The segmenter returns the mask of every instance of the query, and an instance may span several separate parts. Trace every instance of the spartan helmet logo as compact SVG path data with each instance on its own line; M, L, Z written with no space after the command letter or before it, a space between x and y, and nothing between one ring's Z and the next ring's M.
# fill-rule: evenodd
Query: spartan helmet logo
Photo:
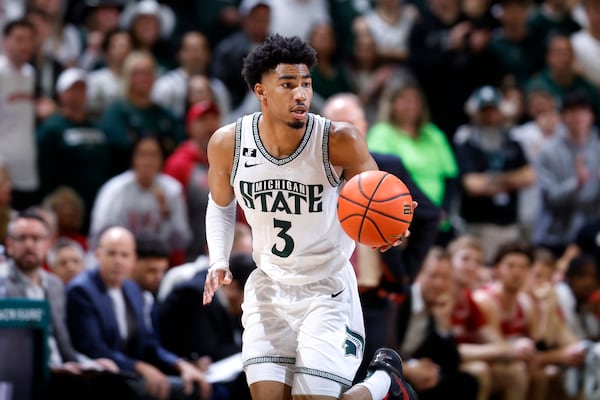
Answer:
M346 325L346 338L344 344L345 356L353 356L358 358L360 353L362 355L364 351L364 346L365 342L363 337L358 333L350 329Z

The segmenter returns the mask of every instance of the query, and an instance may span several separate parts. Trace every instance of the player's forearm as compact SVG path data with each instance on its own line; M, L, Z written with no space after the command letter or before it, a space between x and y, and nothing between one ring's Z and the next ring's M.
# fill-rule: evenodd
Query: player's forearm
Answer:
M216 204L209 194L209 201L207 206L206 219L206 233L211 267L220 267L227 266L233 243L234 232L236 216L236 200L232 201L229 205L223 207Z

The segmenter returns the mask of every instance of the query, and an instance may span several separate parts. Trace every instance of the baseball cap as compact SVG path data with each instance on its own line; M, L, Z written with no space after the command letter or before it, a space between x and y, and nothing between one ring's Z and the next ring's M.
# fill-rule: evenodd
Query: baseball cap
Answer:
M488 85L479 88L474 91L471 98L473 107L476 111L480 111L486 107L499 107L501 103L501 96L500 91L496 88Z
M87 76L86 72L82 69L78 68L68 68L60 74L56 84L56 92L61 93L70 88L77 82L87 83Z
M240 4L238 9L239 13L243 16L247 16L254 8L260 5L262 5L266 6L270 8L271 4L270 0L243 0Z
M195 103L189 110L186 117L186 121L188 124L197 119L203 116L208 113L214 113L218 115L221 114L216 104L210 101L200 101L202 102Z

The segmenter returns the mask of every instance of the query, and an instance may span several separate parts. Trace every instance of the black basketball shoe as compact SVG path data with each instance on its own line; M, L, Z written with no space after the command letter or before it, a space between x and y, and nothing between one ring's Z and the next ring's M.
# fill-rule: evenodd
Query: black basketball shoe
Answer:
M402 359L397 352L389 348L381 348L376 351L372 361L371 362L368 367L368 376L378 370L382 370L388 373L391 378L391 384L387 395L383 400L419 400L414 390L406 380L403 375Z

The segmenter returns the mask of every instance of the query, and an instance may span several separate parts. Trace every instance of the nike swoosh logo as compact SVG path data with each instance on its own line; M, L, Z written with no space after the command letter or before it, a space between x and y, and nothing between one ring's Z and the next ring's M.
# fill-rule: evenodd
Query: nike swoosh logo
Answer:
M340 295L345 289L340 290L339 292L331 294L331 297L334 298Z
M261 163L257 163L251 164L247 162L245 162L244 165L244 167L248 168L256 166L261 165Z

